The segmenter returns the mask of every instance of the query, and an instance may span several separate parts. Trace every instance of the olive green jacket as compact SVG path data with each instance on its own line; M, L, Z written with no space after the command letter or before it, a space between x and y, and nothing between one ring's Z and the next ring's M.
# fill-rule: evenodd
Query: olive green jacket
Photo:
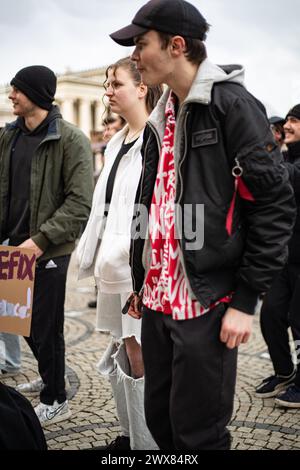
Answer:
M30 237L44 253L41 259L46 259L69 254L74 250L75 241L88 217L90 212L93 189L92 164L92 152L89 140L78 128L58 117L49 123L47 134L37 148L32 158L30 196ZM19 131L15 121L4 128L0 133L0 242L5 239L9 200L9 187L10 157L13 144Z

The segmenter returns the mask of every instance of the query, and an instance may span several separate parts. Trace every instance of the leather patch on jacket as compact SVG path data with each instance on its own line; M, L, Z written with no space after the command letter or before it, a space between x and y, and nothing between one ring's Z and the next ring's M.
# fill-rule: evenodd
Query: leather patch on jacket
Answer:
M194 148L209 145L217 144L218 142L218 137L217 130L218 129L214 128L213 129L209 129L201 131L195 132L192 135L192 147Z

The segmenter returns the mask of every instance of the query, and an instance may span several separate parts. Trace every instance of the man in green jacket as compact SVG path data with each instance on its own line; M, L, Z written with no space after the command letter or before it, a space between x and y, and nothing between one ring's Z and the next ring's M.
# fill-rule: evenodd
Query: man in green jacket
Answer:
M37 257L37 264L34 291L31 334L27 341L37 361L41 379L25 384L19 385L18 389L23 392L40 391L40 403L34 408L43 426L69 418L71 414L66 397L64 377L65 371L64 314L65 287L70 255L74 248L76 239L90 212L93 188L92 179L92 153L89 140L78 128L63 120L58 108L53 105L57 82L55 74L45 66L29 66L19 71L11 82L12 89L9 95L17 120L4 128L0 134L0 242L8 241L9 245L33 249Z

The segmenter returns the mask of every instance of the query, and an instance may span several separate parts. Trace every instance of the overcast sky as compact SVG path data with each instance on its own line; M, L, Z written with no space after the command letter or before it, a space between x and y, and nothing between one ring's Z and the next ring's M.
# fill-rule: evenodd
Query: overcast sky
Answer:
M11 2L0 0L0 84L7 83L19 69L27 65L40 64L47 65L58 73L63 73L68 68L77 71L106 65L130 52L131 48L124 48L113 43L108 34L130 23L137 10L144 4L145 0L18 0ZM300 0L191 0L212 26L206 42L209 58L217 64L240 63L246 67L246 87L266 105L269 114L284 115L292 105L300 102Z

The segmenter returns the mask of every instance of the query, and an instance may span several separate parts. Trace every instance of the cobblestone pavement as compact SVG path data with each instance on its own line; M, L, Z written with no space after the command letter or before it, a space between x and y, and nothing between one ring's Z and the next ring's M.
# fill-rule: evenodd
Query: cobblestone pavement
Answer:
M67 291L65 331L67 372L70 384L68 395L72 412L71 419L48 428L45 433L49 449L71 450L90 449L104 445L118 435L120 431L108 382L97 373L95 366L109 342L109 335L94 332L95 311L87 308L88 301L93 299L94 293L93 281L91 279L78 282L75 263L73 259L69 271ZM272 366L266 355L266 348L259 329L258 317L256 317L254 331L251 342L240 347L238 374L234 413L230 428L233 438L233 449L246 450L252 449L289 450L300 449L300 410L285 410L274 405L273 399L260 399L255 397L253 393L254 386L267 376L272 374ZM22 339L23 361L23 372L15 378L6 379L6 383L12 386L37 377L36 363L26 343ZM37 405L38 397L29 397L33 405Z

